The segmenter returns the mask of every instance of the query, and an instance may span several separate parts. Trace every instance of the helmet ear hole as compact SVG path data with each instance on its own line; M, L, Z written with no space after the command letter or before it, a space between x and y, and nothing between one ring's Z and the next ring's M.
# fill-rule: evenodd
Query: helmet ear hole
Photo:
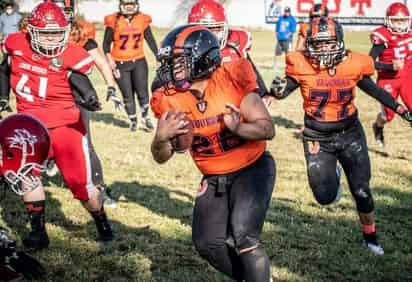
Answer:
M11 159L15 156L14 155L11 151L7 151L9 152L6 152L6 157L7 159Z

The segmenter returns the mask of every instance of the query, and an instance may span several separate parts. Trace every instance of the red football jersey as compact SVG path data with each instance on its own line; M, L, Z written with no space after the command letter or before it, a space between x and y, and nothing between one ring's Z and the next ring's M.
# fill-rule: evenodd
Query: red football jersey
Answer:
M391 33L385 26L381 26L373 31L371 34L371 39L374 44L384 44L386 48L379 57L379 62L388 64L392 64L394 60L400 59L404 59L404 68L399 71L378 71L378 79L391 79L404 77L406 74L412 70L412 33L399 34Z
M68 78L71 71L76 71L87 75L92 69L94 62L87 52L81 47L75 45L69 44L62 54L55 58L46 58L31 50L29 34L20 32L11 34L5 38L3 46L3 51L9 55L11 67L11 86L16 96L17 111L20 113L28 113L38 118L49 128L53 128L77 122L80 117L79 111L75 104L70 87Z
M247 52L249 52L251 48L252 40L251 35L249 32L242 30L230 29L229 32L227 42L225 47L221 51L222 63L225 63L237 60L240 58L247 58Z

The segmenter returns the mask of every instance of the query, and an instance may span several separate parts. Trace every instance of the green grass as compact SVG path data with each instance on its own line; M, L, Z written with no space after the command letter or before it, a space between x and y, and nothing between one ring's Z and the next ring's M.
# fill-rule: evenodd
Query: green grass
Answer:
M92 132L94 143L103 163L106 181L119 199L118 209L106 209L120 238L109 245L95 242L95 230L93 222L81 206L63 186L60 177L45 179L47 194L47 228L52 241L49 249L34 253L48 268L48 281L230 281L217 272L198 256L191 243L191 214L196 190L199 185L200 175L187 154L176 156L166 164L159 166L152 160L149 149L153 134L140 131L130 134L125 113L114 113L111 104L105 103L102 112L93 114ZM361 234L354 204L345 182L342 200L336 205L321 208L315 201L308 186L301 141L293 137L294 128L303 122L303 114L300 95L297 91L289 98L275 104L271 111L276 124L277 136L267 146L277 161L277 182L264 228L262 239L271 261L273 278L277 281L412 281L412 170L411 127L397 117L385 130L387 145L385 153L377 148L373 142L371 124L380 108L379 104L369 97L359 92L356 100L369 142L372 167L371 187L375 198L378 232L386 252L384 256L375 256L361 246ZM1 202L0 214L0 224L12 229L12 235L20 243L29 230L27 219L21 200L15 195L8 191L6 199ZM271 67L274 44L273 33L265 31L255 31L252 55L268 84L274 74ZM369 46L368 33L347 32L346 37L347 48L367 53ZM105 85L96 70L91 76L103 100ZM152 78L154 64L153 57L147 49ZM154 30L158 41L165 35L165 30Z

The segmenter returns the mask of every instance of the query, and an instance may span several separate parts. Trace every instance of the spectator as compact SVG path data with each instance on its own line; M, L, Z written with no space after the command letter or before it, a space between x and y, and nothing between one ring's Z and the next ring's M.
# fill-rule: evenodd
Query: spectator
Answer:
M19 25L22 18L23 17L19 14L13 1L7 1L4 5L4 10L2 14L0 16L0 38L4 38L7 34L14 33L19 31Z
M275 31L276 35L277 43L275 51L274 65L274 69L276 69L279 58L283 53L288 53L291 43L293 39L293 35L296 31L296 22L295 18L291 14L290 7L285 7L283 16L279 18L276 23L276 27Z

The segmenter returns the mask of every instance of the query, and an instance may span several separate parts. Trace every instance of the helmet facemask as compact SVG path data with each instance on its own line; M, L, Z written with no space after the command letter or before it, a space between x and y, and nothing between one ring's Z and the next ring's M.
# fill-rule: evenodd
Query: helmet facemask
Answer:
M137 14L139 11L139 5L138 1L132 0L121 0L119 5L119 9L121 14L127 16L131 16Z
M398 15L396 16L389 16L385 18L386 26L392 31L390 32L401 34L409 32L411 23L411 16Z
M33 50L42 55L46 57L51 58L59 56L66 48L69 36L70 25L64 26L66 27L53 26L42 28L33 26L29 23L28 28L31 38L31 46Z
M218 38L219 42L220 49L224 49L227 43L227 40L229 31L229 27L227 23L225 22L221 22L209 21L205 20L198 23L200 24L207 28L214 33L217 38Z
M313 63L318 65L323 68L331 68L335 66L341 62L345 56L346 53L343 41L337 40L336 36L331 36L327 34L318 33L317 35L312 37L308 37L306 44L306 56L310 58Z

